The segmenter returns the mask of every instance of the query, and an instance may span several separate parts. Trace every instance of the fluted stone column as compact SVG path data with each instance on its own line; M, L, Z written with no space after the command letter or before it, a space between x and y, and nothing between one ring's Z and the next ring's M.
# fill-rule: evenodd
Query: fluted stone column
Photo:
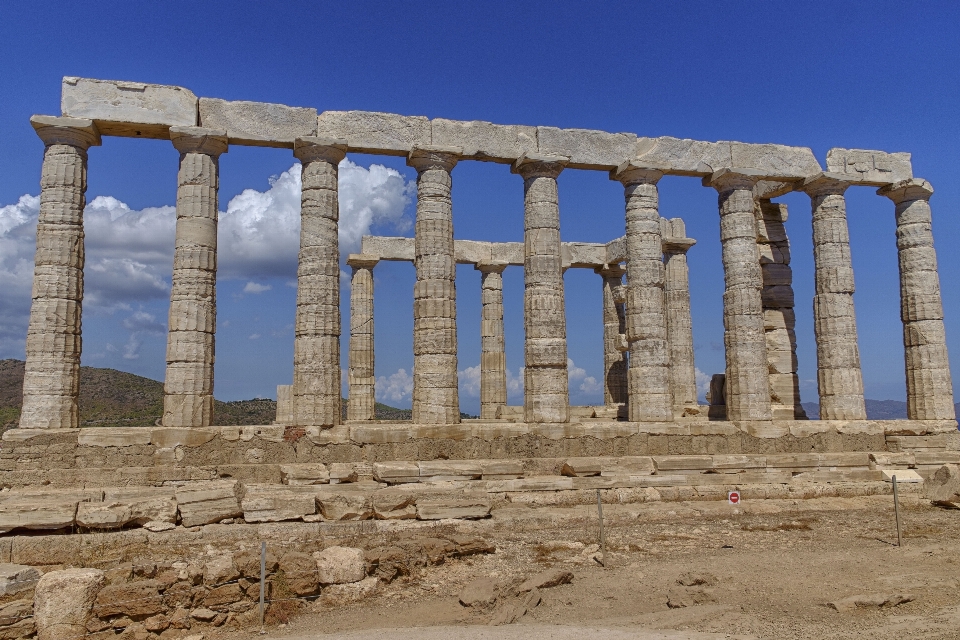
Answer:
M177 427L204 427L212 424L213 408L216 313L216 292L219 156L228 150L226 131L194 127L171 127L170 140L180 154L176 211L176 234L167 345L163 425Z
M350 312L350 328L347 420L375 420L375 381L374 316L374 286L373 269L378 262L378 257L359 254L349 256L347 263L352 269Z
M304 137L295 139L294 154L302 163L301 224L295 328L293 390L295 425L332 427L341 424L340 314L338 225L339 221L338 185L338 164L346 155L346 141L315 137Z
M83 295L84 242L83 215L85 200L88 147L100 145L100 135L92 121L83 119L35 116L30 121L45 145L41 177L41 188L31 312L26 342L26 359L23 386L23 400L19 426L25 429L48 429L75 428L79 426L78 396L81 347L81 306Z
M725 384L727 420L771 420L772 416L761 292L763 284L758 251L753 188L758 177L748 170L723 169L705 178L704 185L714 187L718 192L723 265L725 278L724 307L724 338L726 354L726 373Z
M412 422L426 424L451 424L460 422L457 362L456 292L455 284L456 270L453 233L453 216L451 195L452 181L451 172L458 160L461 149L449 147L415 147L409 154L407 163L417 170L418 198L415 231L415 263L417 278L414 290L414 348Z
M626 246L627 268L626 336L630 351L628 377L629 401L629 420L634 421L668 421L673 419L673 399L670 384L670 356L667 338L667 324L664 293L665 269L663 262L657 183L664 173L659 170L628 162L611 172L611 178L621 182L625 187Z
M670 385L675 413L682 415L685 407L698 407L691 312L690 305L689 274L686 253L697 241L686 237L684 221L680 218L662 219L661 228L663 235L663 259L665 267L665 294L666 320L670 362Z
M497 417L498 410L507 404L507 389L505 351L502 272L507 266L505 262L479 262L474 267L481 272L482 302L481 335L481 370L480 387L481 409L480 417L484 419L493 419Z
M602 299L603 309L602 313L604 332L604 405L628 404L627 378L628 366L625 333L625 291L622 279L626 270L617 263L596 269L596 273L602 276Z
M815 293L813 305L818 364L818 382L820 419L862 420L867 418L864 395L853 295L855 290L844 194L850 183L828 174L820 174L804 181L803 190L811 197L812 211L815 282Z
M955 418L952 382L946 343L936 253L933 245L932 222L929 199L933 192L932 186L925 180L914 178L882 188L877 193L891 199L896 205L897 241L900 275L901 311L904 333L908 418L916 420L950 420Z
M512 171L524 178L524 316L525 336L524 421L533 423L556 422L569 422L569 399L566 330L557 178L568 162L566 157L529 154L521 157L513 166Z

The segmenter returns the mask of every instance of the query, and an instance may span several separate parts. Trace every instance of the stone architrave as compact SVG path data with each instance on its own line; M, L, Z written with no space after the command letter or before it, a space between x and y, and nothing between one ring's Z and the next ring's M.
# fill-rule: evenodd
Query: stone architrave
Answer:
M673 419L673 396L671 391L670 356L667 334L667 322L664 293L665 273L663 259L657 183L664 173L660 170L627 161L611 173L611 178L622 183L625 189L626 245L627 270L626 337L629 347L628 387L629 391L629 420L634 421L669 421Z
M414 290L414 348L412 422L423 424L452 424L460 422L457 362L456 293L455 281L456 271L453 234L452 185L451 172L458 160L462 149L456 147L414 146L406 163L417 170L418 197L415 230L415 265L417 278Z
M664 233L663 254L665 269L665 298L667 331L670 354L670 372L674 411L682 415L685 408L696 408L698 404L690 303L689 274L686 253L697 241L686 237L684 221L680 218L662 219L662 228L668 228L670 233Z
M352 270L350 309L350 336L348 360L348 390L347 420L375 420L375 360L374 337L374 284L373 269L379 261L377 257L358 254L348 256L347 264Z
M566 330L557 178L568 162L566 157L534 154L524 154L513 164L511 171L524 178L524 320L525 332L524 421L535 423L563 423L569 421L569 399Z
M24 429L75 428L79 426L78 396L81 347L81 307L83 294L84 240L83 217L85 202L88 147L100 145L100 136L92 121L83 119L34 116L30 122L45 145L41 179L41 187L31 311L26 342L26 358L23 386L23 401L19 424Z
M604 405L628 404L627 378L628 366L625 335L625 310L624 306L626 294L623 284L625 269L618 264L599 268L595 270L602 278L602 286L604 357Z
M763 283L761 295L762 302L771 398L771 410L774 419L803 419L807 416L801 405L797 367L795 323L795 300L790 263L790 247L785 225L788 217L787 205L758 197L755 213L757 224L757 239Z
M727 420L766 421L772 417L764 323L761 294L763 283L758 247L753 188L759 177L753 170L722 169L703 179L704 185L715 188L718 192L723 269L725 278L724 307L724 337L726 357L725 398Z
M176 211L176 233L165 376L163 425L175 427L203 427L211 425L213 416L214 346L216 322L216 292L219 156L228 150L226 131L193 127L170 127L170 140L180 154Z
M867 418L865 403L853 296L855 289L844 193L850 184L840 176L822 173L804 181L803 190L811 197L815 278L814 323L818 362L818 381L820 418L824 420L863 420Z
M952 381L946 342L936 254L933 243L931 211L929 201L934 189L925 179L913 178L879 189L878 194L890 198L896 205L896 228L900 275L901 317L904 328L904 338L908 420L955 420Z
M293 153L302 163L301 222L294 351L293 404L295 425L332 427L341 424L340 314L338 226L339 222L338 184L338 164L346 156L346 141L309 136L296 138Z
M507 265L503 262L484 262L476 263L475 268L481 272L481 297L482 307L481 330L481 371L480 386L481 408L480 418L485 419L495 419L499 409L507 404L507 386L505 353L502 273Z

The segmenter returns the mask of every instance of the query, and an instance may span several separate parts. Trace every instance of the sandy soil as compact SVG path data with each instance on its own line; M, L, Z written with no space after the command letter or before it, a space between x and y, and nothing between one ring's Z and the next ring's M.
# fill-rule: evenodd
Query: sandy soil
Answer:
M501 510L492 520L458 525L456 530L483 535L498 546L495 554L463 558L381 586L379 593L363 602L335 607L309 603L284 627L268 627L268 635L277 638L491 638L569 638L586 636L620 638L830 638L921 639L960 638L960 511L943 510L913 496L902 497L904 547L897 547L892 497L747 502L735 507L726 503L664 503L604 506L607 538L607 569L596 560L597 517L595 508ZM575 576L572 583L542 590L542 603L512 625L495 630L470 627L489 623L494 609L465 608L457 600L462 587L479 576L495 577L505 601L521 580L550 567L568 568ZM827 603L858 594L910 596L913 600L896 606L861 608L839 613ZM256 634L220 632L224 638L251 638ZM685 633L644 635L640 630L666 630ZM437 627L427 635L413 627Z

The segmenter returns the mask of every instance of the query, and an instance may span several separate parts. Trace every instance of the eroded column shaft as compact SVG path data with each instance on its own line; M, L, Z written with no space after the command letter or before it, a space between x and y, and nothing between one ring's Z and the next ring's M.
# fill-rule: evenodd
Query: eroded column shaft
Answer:
M569 401L566 330L557 178L566 163L566 158L554 157L526 156L516 163L513 170L524 178L524 277L525 375L524 419L527 423L567 422L569 418Z
M502 273L505 264L486 264L482 263L477 265L477 269L481 271L482 303L481 334L481 375L480 379L481 419L495 419L499 409L507 404L507 385L505 352Z
M754 178L734 171L719 171L703 181L718 190L723 267L725 280L724 305L724 338L726 358L726 414L728 420L768 420L772 419L765 334L761 295L763 282L759 259L753 192Z
M87 148L101 142L92 122L62 118L43 118L49 122L69 122L79 126L40 124L35 117L33 124L46 146L42 165L40 205L30 319L26 341L26 358L23 387L23 401L19 425L23 429L75 428L79 426L78 394L81 347L81 306L83 295L84 242L83 213L85 204Z
M375 381L374 318L374 283L373 268L377 259L364 260L362 256L351 256L348 263L353 269L351 285L349 363L348 380L349 386L347 412L347 420L375 420Z
M665 294L666 318L670 363L670 384L673 400L674 411L682 414L684 407L694 407L698 406L692 324L690 304L689 275L686 253L695 242L685 237L685 226L682 218L674 218L669 220L663 219L662 227L669 227L668 241L664 244L663 259L665 267Z
M908 418L915 420L955 420L952 381L947 349L936 254L933 243L931 210L928 201L934 190L926 180L912 179L880 189L878 193L892 199L896 205L897 241L900 275L901 313L904 338Z
M453 232L453 215L451 194L452 182L451 172L458 159L457 153L449 149L415 148L408 157L408 164L418 171L418 195L415 234L415 265L417 278L414 290L414 350L412 419L414 423L431 424L451 424L460 422L459 397L458 393L455 264Z
M227 132L193 127L175 127L170 130L171 141L180 154L176 211L176 234L167 342L163 426L204 427L212 424L215 350L218 195L218 159L227 149Z
M295 425L332 427L341 423L340 314L338 225L339 221L338 182L338 164L345 157L346 145L342 141L312 137L296 139L294 153L302 165L301 223L294 352L293 396Z
M624 404L628 402L627 376L628 364L625 337L625 289L622 281L624 270L618 265L596 270L602 277L602 286L604 358L604 405Z
M667 339L667 323L664 292L665 272L662 256L662 239L660 223L657 182L662 176L661 172L627 164L615 171L613 177L624 184L626 208L627 299L625 308L626 336L629 347L628 387L629 391L629 420L634 421L667 421L673 419L669 347Z

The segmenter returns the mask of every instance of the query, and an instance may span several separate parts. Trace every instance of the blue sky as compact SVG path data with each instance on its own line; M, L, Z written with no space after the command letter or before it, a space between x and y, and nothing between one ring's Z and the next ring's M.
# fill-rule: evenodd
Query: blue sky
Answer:
M912 152L914 173L931 181L937 192L931 200L952 363L960 363L960 297L956 283L960 198L957 106L960 102L960 6L956 3L833 2L643 3L524 2L308 3L93 3L58 5L10 1L0 6L0 293L0 357L22 357L32 258L30 211L34 212L43 147L27 122L31 114L58 114L61 76L70 75L180 85L201 96L267 101L327 110L359 109L503 123L588 128L714 140L736 140L810 146L822 164L831 146ZM177 154L168 142L109 138L90 153L87 227L88 263L83 362L162 379L172 240L167 241L175 198ZM288 150L233 147L221 162L221 261L215 395L222 400L267 396L292 379L296 210L294 159ZM867 398L905 399L893 204L866 188L850 188L847 202L858 293L855 297ZM689 254L697 368L706 375L723 371L720 247L715 193L694 178L666 177L660 184L661 215L684 218L697 244ZM464 161L454 171L455 236L464 240L522 240L522 181L504 166ZM398 158L351 155L344 188L354 194L344 215L357 229L392 235L412 235L411 170ZM383 401L408 407L402 374L412 367L412 265L393 263L376 268L377 375L383 378ZM559 178L562 239L603 242L623 234L623 188L600 172L566 170ZM577 404L598 403L602 361L599 275L571 269L566 275L569 354L575 365L570 397ZM816 401L810 203L805 194L786 195L796 291L802 399ZM479 364L479 272L460 266L457 280L461 371ZM522 364L522 271L514 267L505 273L507 363L514 376ZM461 401L464 411L478 412L479 399L466 381Z

